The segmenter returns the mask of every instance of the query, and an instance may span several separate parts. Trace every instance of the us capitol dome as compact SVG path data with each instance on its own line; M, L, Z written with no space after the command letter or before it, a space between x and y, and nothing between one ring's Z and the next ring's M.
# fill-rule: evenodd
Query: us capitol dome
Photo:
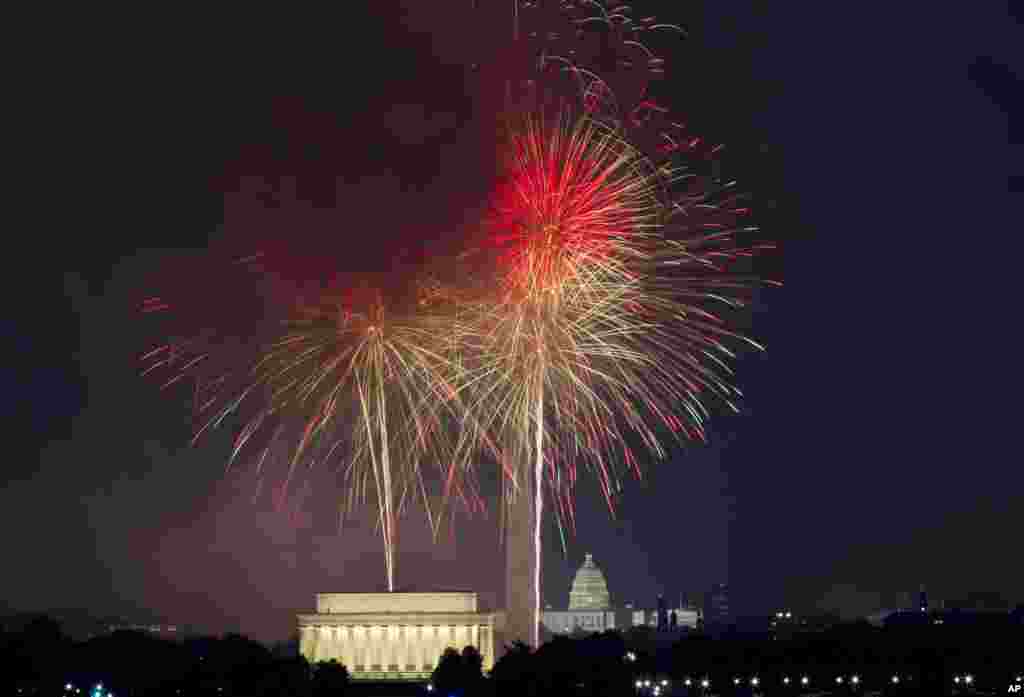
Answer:
M672 631L696 629L700 618L700 610L680 600L680 606L670 610L659 595L657 609L640 607L634 608L630 602L613 609L605 576L601 570L594 562L592 554L588 553L575 575L570 588L568 608L553 608L549 605L542 611L541 620L544 630L551 634L593 633L639 626L647 626L662 631Z
M569 604L569 610L605 610L610 609L610 597L605 577L602 572L593 562L592 555L587 553L583 564L578 570L571 586Z

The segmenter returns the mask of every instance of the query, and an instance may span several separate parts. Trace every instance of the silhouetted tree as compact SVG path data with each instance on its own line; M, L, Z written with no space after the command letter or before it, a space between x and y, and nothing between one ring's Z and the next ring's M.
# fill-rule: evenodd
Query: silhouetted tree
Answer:
M483 659L476 647L466 645L461 654L453 648L445 649L432 675L431 682L441 695L458 695L464 697L469 697L481 693L484 683L484 678L482 669Z
M464 685L467 695L474 695L480 692L484 681L483 668L483 658L478 649L474 646L465 646L462 652L461 659Z
M313 669L312 686L312 697L327 697L331 695L342 695L348 687L350 678L347 668L342 664L333 659L329 661L316 663Z
M278 658L266 666L259 680L258 692L253 693L254 697L277 697L283 695L290 697L311 697L313 688L312 677L312 670L304 657L294 657ZM343 694L331 692L331 694Z
M537 697L540 693L533 657L529 646L521 642L517 642L506 648L506 652L495 664L491 672L494 689L497 697Z

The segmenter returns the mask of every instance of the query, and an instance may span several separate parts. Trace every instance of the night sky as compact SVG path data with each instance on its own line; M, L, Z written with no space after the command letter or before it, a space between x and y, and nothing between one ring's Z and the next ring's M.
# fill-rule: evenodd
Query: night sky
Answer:
M285 638L316 592L373 589L385 581L382 550L366 512L339 536L330 517L330 482L297 513L251 503L251 480L223 473L227 432L190 449L188 411L138 377L138 358L151 342L135 310L156 278L191 267L203 292L217 288L201 261L212 250L285 249L309 275L412 272L458 244L481 204L493 166L493 98L480 74L465 68L475 51L487 62L493 21L472 18L464 2L385 2L335 15L180 16L122 31L112 17L72 18L39 43L19 106L26 128L10 133L28 147L29 215L8 227L8 312L3 324L9 358L2 365L8 452L0 478L0 548L6 550L0 597L15 611L81 607L99 613L154 615L220 632L237 629L261 639ZM1020 229L1022 138L1019 18L1004 4L959 17L828 3L798 13L785 2L638 3L666 20L686 24L692 35L668 58L674 104L709 136L729 145L737 175L755 195L755 210L782 250L769 267L787 286L762 295L745 323L769 350L740 360L738 380L748 397L744 415L714 419L709 446L685 448L627 485L612 520L593 482L579 488L579 529L564 558L553 524L546 529L544 593L553 606L566 604L571 574L588 551L605 570L614 600L653 604L656 593L700 592L728 580L739 613L770 611L781 605L856 614L894 603L923 582L937 599L988 589L1021 603L1024 575L1018 539L1024 518L1017 421L1020 389L1008 379L1020 353L1000 337L1020 310L1000 307L1020 290L1001 258ZM414 513L403 526L397 577L401 585L473 587L494 603L502 566L494 517L457 527L453 538L433 546Z

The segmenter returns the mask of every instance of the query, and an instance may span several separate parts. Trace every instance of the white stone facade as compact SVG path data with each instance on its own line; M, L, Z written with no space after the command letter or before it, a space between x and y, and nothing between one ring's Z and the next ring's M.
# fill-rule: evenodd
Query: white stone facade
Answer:
M478 613L476 593L325 593L317 595L317 614L299 614L300 652L309 662L336 660L345 665L354 679L395 679L418 680L428 678L444 650L450 647L460 651L467 645L475 646L482 654L485 672L493 667L495 644L495 613Z
M572 633L578 631L590 633L616 629L615 612L606 610L544 610L542 614L542 623L549 632L556 634Z
M578 570L571 585L569 606L569 610L604 610L609 609L611 605L610 596L605 577L593 560L592 554L586 553L584 562Z

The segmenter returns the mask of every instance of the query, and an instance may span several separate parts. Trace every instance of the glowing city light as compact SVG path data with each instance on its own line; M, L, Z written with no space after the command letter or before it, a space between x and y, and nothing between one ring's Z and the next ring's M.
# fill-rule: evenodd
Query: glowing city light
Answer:
M802 678L801 676L801 684L805 686L809 684L809 679L807 676L803 676Z
M969 674L964 677L965 683L969 685L973 683L973 676Z
M759 678L755 676L750 680L751 684L755 687L759 685Z
M860 681L859 676L855 675L854 674L851 678L851 683L855 685L859 684Z
M783 683L787 685L790 683L790 678L787 676L786 675L783 679Z
M688 687L692 685L692 682L690 678L686 678L684 681L684 685Z
M898 684L900 681L899 676L895 675L893 675L890 681L894 684Z
M701 686L704 688L708 688L710 685L710 681L707 679L703 679L701 682Z

